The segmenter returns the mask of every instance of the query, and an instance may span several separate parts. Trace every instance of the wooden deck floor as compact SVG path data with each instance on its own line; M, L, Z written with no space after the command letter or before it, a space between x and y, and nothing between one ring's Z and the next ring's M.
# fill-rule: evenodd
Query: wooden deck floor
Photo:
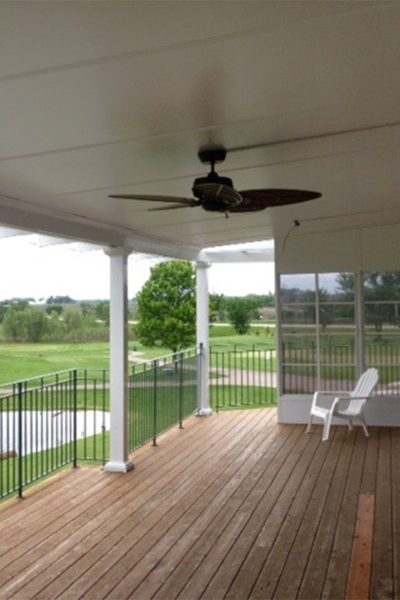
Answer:
M369 441L359 431L349 432L343 427L334 429L330 443L320 443L320 428L307 437L302 426L277 426L275 409L259 411L237 411L190 420L184 430L167 434L157 448L145 447L135 457L136 469L127 475L105 473L98 468L85 468L65 473L29 492L27 499L9 501L0 507L0 598L92 599L113 598L159 599L280 598L345 598L352 547L360 494L373 494L375 505L370 598L400 598L400 429L372 429Z

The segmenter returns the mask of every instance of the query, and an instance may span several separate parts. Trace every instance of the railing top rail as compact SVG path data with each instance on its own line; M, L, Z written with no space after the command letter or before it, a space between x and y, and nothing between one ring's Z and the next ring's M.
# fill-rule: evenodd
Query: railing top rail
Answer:
M64 389L61 387L71 383L71 378L66 378L61 380L45 383L27 388L21 387L21 389L19 385L15 385L11 388L3 388L7 391L2 394L2 390L0 388L0 402L4 402L8 399L12 399L17 397L20 392L24 396L26 396L35 393L36 391L40 391L52 389ZM23 385L24 381L18 383Z
M224 352L224 353L240 351L245 352L251 352L255 350L266 350L264 351L270 350L274 352L276 349L267 343L264 344L261 342L255 343L250 346L246 345L240 346L241 345L236 345L233 347L228 348L222 344L216 344L210 345L210 351L219 352Z
M43 374L38 375L27 378L12 381L3 383L0 383L0 390L5 387L7 388L11 387L16 386L20 383L27 383L31 381L35 381L64 374L68 374L75 370L71 368L72 369L66 369L49 373Z
M31 382L53 378L64 375L69 376L72 372L77 371L78 379L82 372L87 372L91 373L96 372L102 373L110 371L108 367L103 368L99 367L73 367L75 368L65 369L48 373L40 374L22 379L7 381L9 382L0 383L0 395L3 389L8 389L16 387L20 384L28 384ZM164 355L155 359L150 359L140 363L140 367L147 366L151 367L154 366L154 361L161 361L173 360L180 356L188 356L191 352L194 357L198 352L198 347L188 348L189 349L180 350L175 353ZM47 382L46 385L54 385L55 381L53 384ZM37 387L43 387L42 385Z
M136 364L137 366L144 367L148 366L149 367L153 367L155 362L171 361L175 360L181 356L190 355L191 352L193 357L198 354L199 350L196 346L192 348L189 348L165 355L160 356L156 358L147 360ZM130 365L133 366L135 365Z

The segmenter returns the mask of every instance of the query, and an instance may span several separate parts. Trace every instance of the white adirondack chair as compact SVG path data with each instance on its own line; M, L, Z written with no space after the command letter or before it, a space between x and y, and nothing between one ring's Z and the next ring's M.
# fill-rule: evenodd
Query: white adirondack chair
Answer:
M314 393L307 429L307 433L311 432L312 420L314 416L323 420L323 430L322 441L328 441L330 429L333 417L337 417L348 421L348 426L350 430L352 429L353 421L358 421L363 428L365 435L369 436L364 416L364 412L367 400L371 396L372 392L378 381L379 377L377 369L373 368L369 368L360 377L353 391L349 392L325 391L324 392L318 391ZM333 402L330 408L326 408L318 404L318 400L324 395L334 396ZM340 404L346 402L345 408L340 408Z

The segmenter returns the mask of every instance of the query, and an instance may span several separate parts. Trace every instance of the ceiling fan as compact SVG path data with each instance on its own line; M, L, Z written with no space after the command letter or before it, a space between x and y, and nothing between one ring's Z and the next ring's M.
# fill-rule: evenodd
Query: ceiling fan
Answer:
M215 170L215 164L225 161L226 151L223 147L199 151L198 156L202 163L211 165L211 171L207 176L194 179L192 190L194 198L190 198L158 195L130 194L108 195L111 198L156 202L163 202L169 205L147 209L155 211L178 209L190 207L201 207L207 211L225 213L226 217L231 213L253 212L263 210L267 208L298 203L318 198L322 195L318 192L293 189L261 189L237 191L233 186L231 178L219 176Z

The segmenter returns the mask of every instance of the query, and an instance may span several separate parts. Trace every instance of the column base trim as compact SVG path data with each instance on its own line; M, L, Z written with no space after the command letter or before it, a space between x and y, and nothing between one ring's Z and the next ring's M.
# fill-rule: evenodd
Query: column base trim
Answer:
M213 410L212 409L208 407L209 408L201 408L197 409L196 414L196 416L202 417L205 416L209 416L213 414Z
M128 460L127 462L119 462L111 461L107 462L105 466L104 465L104 470L108 472L128 472L134 469L134 464L132 461Z

